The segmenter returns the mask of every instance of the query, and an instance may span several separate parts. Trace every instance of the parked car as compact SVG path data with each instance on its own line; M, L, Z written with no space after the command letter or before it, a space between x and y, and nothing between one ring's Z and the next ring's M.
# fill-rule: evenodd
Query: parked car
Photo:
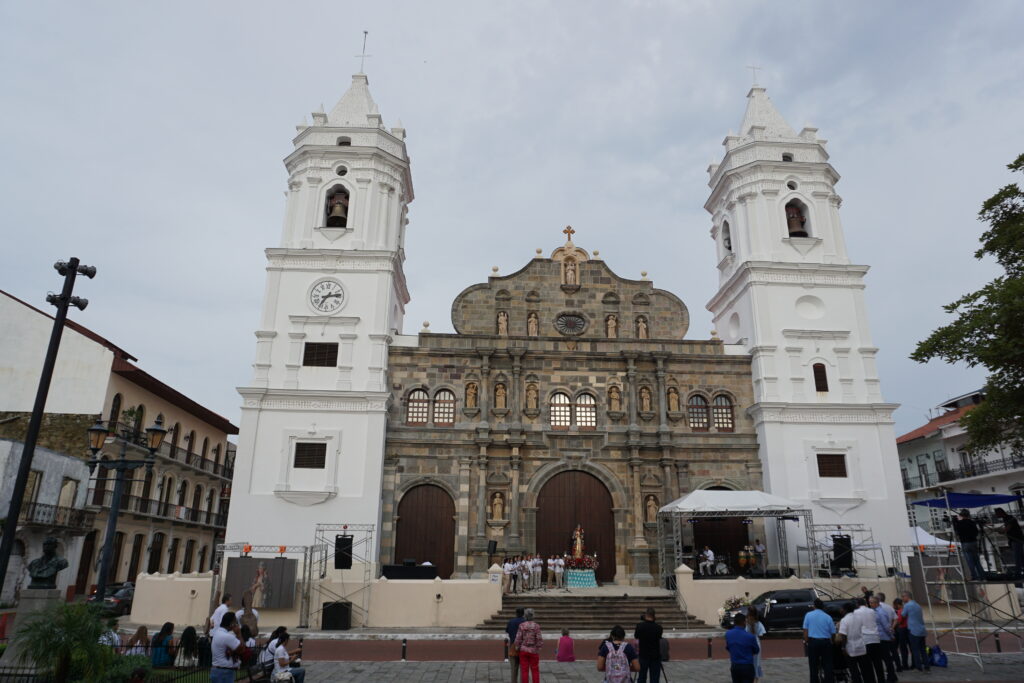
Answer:
M804 615L814 609L813 602L818 597L822 597L825 607L825 611L837 621L840 617L840 607L849 600L824 600L824 596L819 596L815 589L788 589L786 590L768 591L756 597L751 603L757 610L760 618L767 631L802 628ZM721 625L726 629L731 628L735 615L741 612L746 612L747 606L727 612L723 617Z
M131 612L134 593L134 585L129 582L121 584L113 584L106 587L106 593L103 603L102 614L110 616L124 616ZM86 602L94 605L97 601L97 596L95 590Z

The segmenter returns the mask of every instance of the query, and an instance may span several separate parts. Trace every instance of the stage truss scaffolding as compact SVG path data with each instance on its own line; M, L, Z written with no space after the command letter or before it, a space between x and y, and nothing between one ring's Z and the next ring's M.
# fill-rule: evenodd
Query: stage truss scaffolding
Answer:
M309 627L310 607L310 588L313 582L312 571L315 557L319 551L316 546L296 545L257 545L241 542L226 544L218 544L215 548L215 568L213 588L211 596L211 612L219 601L219 597L222 591L224 571L224 559L235 554L239 557L258 555L271 555L277 557L283 557L287 555L301 555L299 627L305 628Z
M874 539L872 528L863 524L814 524L809 527L807 550L809 558L809 567L815 588L833 600L862 597L860 586L865 586L875 593L881 588L880 580L887 577L884 549ZM858 578L856 591L849 578Z
M318 523L315 530L315 547L319 549L318 553L313 559L319 579L311 584L319 597L319 607L313 606L311 610L311 619L322 612L324 602L349 602L352 606L352 622L366 624L370 606L371 584L374 578L373 571L376 561L374 554L374 544L375 524L342 524ZM360 567L354 571L340 574L341 593L335 591L324 585L329 569L333 568L333 563L336 553L335 536L352 536L351 560L353 568Z
M727 518L758 519L775 519L777 550L775 563L768 563L768 567L775 566L781 578L788 574L789 562L786 522L802 522L805 532L812 527L813 518L810 509L768 510L756 509L749 509L702 511L687 510L683 511L658 512L658 533L659 561L662 578L661 584L670 587L674 579L674 570L688 560L694 561L694 553L685 551L686 546L683 531L687 526L705 521Z
M929 615L929 638L935 642L943 641L943 649L948 653L970 658L984 671L983 642L992 639L996 644L996 650L1001 651L1000 635L1006 635L1017 640L1018 649L1024 649L1024 622L1013 581L1009 579L979 582L968 580L965 560L955 542L948 545L893 546L892 561L896 571L897 585L900 591L909 591L919 602L923 592Z

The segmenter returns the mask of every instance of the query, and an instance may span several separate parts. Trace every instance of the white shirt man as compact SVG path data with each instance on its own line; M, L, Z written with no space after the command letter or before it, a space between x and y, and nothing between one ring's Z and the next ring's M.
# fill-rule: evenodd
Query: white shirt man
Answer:
M565 560L563 556L555 559L556 564L555 567L556 587L560 588L564 587L564 582Z
M230 596L225 596L224 600L214 611L209 620L211 631L220 627L222 618L230 609Z
M701 575L710 574L714 574L714 570L715 556L712 550L707 546L702 553L704 560L700 563L699 567Z
M866 646L863 639L859 616L853 613L848 613L841 619L838 632L843 635L846 639L845 649L848 656L852 658L862 656L866 654Z
M511 584L512 566L511 562L507 561L502 564L503 577L503 592L507 593L511 592Z
M533 579L532 584L534 588L541 588L541 581L543 560L539 556L535 556L532 561L531 571Z
M213 632L211 645L213 673L224 680L234 681L234 673L222 674L227 670L237 670L240 665L240 660L233 658L230 654L242 644L234 632L218 626ZM215 681L215 676L211 674L211 681Z
M866 605L862 605L855 610L854 616L858 618L860 624L863 641L866 645L876 644L880 642L876 613Z

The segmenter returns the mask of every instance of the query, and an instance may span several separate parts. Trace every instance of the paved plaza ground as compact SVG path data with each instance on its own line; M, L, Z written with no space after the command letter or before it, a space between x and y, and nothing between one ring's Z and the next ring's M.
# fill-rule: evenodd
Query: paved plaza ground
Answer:
M509 666L502 662L459 662L421 661L399 662L320 661L308 663L306 683L318 683L330 681L363 681L413 683L472 683L476 682L501 683L510 681ZM983 674L972 660L951 656L949 669L932 668L931 673L906 673L900 675L900 682L922 682L1001 681L1018 683L1024 680L1024 654L1014 654L987 656ZM730 680L727 661L713 659L668 662L666 669L668 682L696 681L702 683ZM602 674L596 671L594 659L572 663L542 662L540 668L542 681L602 681ZM784 657L767 660L764 665L765 682L804 682L808 680L807 662L805 658Z

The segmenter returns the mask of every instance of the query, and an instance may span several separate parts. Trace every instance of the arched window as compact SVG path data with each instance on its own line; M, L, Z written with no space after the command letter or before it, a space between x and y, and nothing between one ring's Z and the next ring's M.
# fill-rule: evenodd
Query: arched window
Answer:
M122 402L122 397L120 393L116 393L112 400L107 428L108 432L113 433L116 429L116 424L120 421L120 417Z
M201 573L205 571L206 561L207 556L208 552L208 547L204 545L200 550L199 555L197 572Z
M204 437L202 444L201 456L203 460L207 459L209 447L209 439L206 437Z
M156 532L153 536L149 551L149 557L147 567L147 572L151 574L160 572L160 561L166 536L161 532Z
M187 481L183 481L180 488L178 493L177 506L180 508L184 508L186 504L188 490L189 486Z
M171 541L168 556L167 568L166 573L171 574L176 571L177 559L180 542L179 537L174 537Z
M455 394L451 391L447 389L443 389L436 392L434 400L434 421L435 425L449 426L454 424L455 418Z
M581 429L595 429L597 420L596 404L596 400L594 396L588 393L582 393L577 397L576 408L576 425Z
M725 250L731 253L733 248L732 243L730 228L728 221L724 221L722 225L722 243Z
M199 521L201 516L202 496L203 490L202 486L197 485L194 490L192 501L191 509L189 512L189 517L191 521Z
M689 425L692 431L708 431L710 422L709 407L707 399L700 395L693 395L688 400Z
M196 541L190 538L186 543L182 567L182 573L191 573L192 571L193 558Z
M807 210L803 203L796 199L792 199L785 207L786 220L788 237L809 237Z
M346 136L342 136L337 139L337 146L351 146L351 138Z
M196 443L197 437L196 432L193 430L189 432L188 439L187 456L186 461L191 463L192 457L196 450Z
M348 191L344 187L340 185L332 189L326 200L325 211L325 227L347 227L347 221L350 197Z
M550 422L552 427L558 429L566 429L571 426L572 418L572 406L571 401L568 395L559 391L551 397L550 404Z
M138 437L142 436L146 409L144 405L140 403L136 409L134 422L132 431L134 436Z
M730 398L725 395L719 395L714 398L712 410L714 425L717 431L722 432L734 432L734 415L733 404Z
M793 160L793 155L790 153L783 153L782 156L782 161L785 162L792 162Z
M140 497L144 506L146 500L147 502L151 495L153 476L152 471L147 471L144 477Z
M817 363L812 366L815 388L817 392L826 393L829 391L827 373L825 364Z
M408 395L406 424L411 425L422 425L427 423L429 419L430 407L430 402L429 397L426 391L421 389L415 389Z
M179 447L179 442L182 429L181 424L176 422L171 431L171 439L170 458L177 458Z

